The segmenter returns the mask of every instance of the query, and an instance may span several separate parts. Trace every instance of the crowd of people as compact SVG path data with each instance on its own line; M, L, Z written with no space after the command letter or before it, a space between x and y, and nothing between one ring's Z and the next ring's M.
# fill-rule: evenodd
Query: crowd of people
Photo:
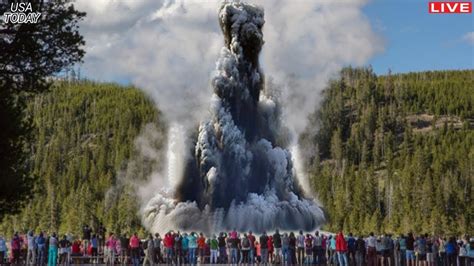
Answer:
M158 233L141 239L136 233L128 237L124 235L117 236L110 232L106 234L105 229L101 226L95 234L88 226L84 226L82 238L75 238L68 234L59 236L54 233L47 235L42 232L36 235L31 231L25 234L15 233L9 242L0 235L0 265L10 264L15 265L63 265L89 263L133 265L177 264L283 264L289 265L304 264L310 265L405 266L474 266L474 238L465 236L459 238L430 236L426 234L414 236L413 234L394 236L388 234L376 236L372 233L367 236L353 236L350 232L347 236L341 232L334 234L316 232L312 233L275 232L271 235L264 232L258 236L250 232L239 233L235 230L207 236L202 233L170 231L162 236Z

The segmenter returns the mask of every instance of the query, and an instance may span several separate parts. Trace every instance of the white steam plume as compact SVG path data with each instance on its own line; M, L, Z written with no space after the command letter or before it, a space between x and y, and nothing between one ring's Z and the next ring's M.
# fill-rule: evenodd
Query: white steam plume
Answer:
M165 161L162 168L156 169L152 172L148 182L139 186L138 185L137 194L140 197L142 202L147 202L159 192L162 194L170 196L174 193L174 190L183 177L184 162L186 158L185 148L188 143L184 128L182 125L173 122L168 129L166 144L165 143L164 149L166 149L166 156L158 156L162 151L158 150L151 145L149 145L149 141L154 139L156 134L158 134L157 130L150 126L145 129L145 133L142 133L136 141L136 146L140 151L142 156L150 158L159 158Z
M83 69L87 77L102 80L129 81L142 88L149 94L170 121L179 123L186 130L206 116L209 103L209 86L210 74L223 42L217 22L218 1L177 0L173 1L121 1L105 0L99 1L77 0L78 9L86 11L88 15L81 28L87 43L86 47L87 53ZM365 0L341 1L309 1L303 0L289 1L254 0L265 8L266 23L263 29L265 44L261 61L267 83L272 77L272 82L282 89L280 100L283 104L284 123L288 125L294 137L305 128L307 115L317 107L319 93L329 78L333 77L344 64L360 65L366 63L369 58L383 49L382 41L373 33L369 22L362 12ZM151 176L151 185L140 188L139 193L145 200L155 196L145 208L160 206L159 215L185 211L200 217L200 222L217 227L228 218L223 213L215 212L208 218L209 213L190 203L178 203L165 196L161 197L155 195L158 190L172 190L180 178L182 166L169 166L166 173L158 172ZM249 194L247 201L251 210L263 205L258 202L271 202L275 195L270 190L263 195ZM167 221L163 217L157 226L164 227L174 224L185 224L190 221ZM226 215L230 215L234 209L245 214L246 207L235 203ZM273 213L285 213L291 217L292 213L279 203L274 206L279 210ZM171 141L168 152L180 151L179 145L172 146ZM263 227L269 224L268 218L259 217ZM274 217L267 205L265 209L267 217ZM306 189L304 174L297 174L302 177L300 181ZM315 210L307 209L308 213L320 213L319 207ZM293 160L297 172L302 172L297 162ZM262 104L262 108L272 105L270 101ZM208 172L208 178L211 182L215 176ZM181 157L175 157L177 164ZM239 219L231 215L232 220Z
M322 224L325 219L323 212L319 205L304 194L299 183L295 179L295 171L301 171L293 166L292 156L285 144L280 147L277 140L281 135L280 125L274 122L280 119L279 104L271 99L273 95L266 95L258 59L263 43L262 27L264 23L263 9L253 5L237 3L227 3L222 5L219 11L219 20L225 40L211 83L213 91L210 117L201 123L194 147L194 151L187 161L184 178L172 196L159 192L146 205L142 213L145 226L152 232L162 232L173 228L211 232L235 228L240 231L249 230L260 232L277 228L288 230L300 229L311 230Z
M176 0L125 0L121 1L107 0L90 1L86 0L77 0L77 6L88 13L80 31L85 35L87 52L83 70L88 77L101 80L127 80L144 89L157 103L169 120L178 121L186 126L201 120L206 113L209 102L209 81L219 50L223 43L218 26L216 12L220 1ZM266 24L264 28L265 43L261 62L267 78L271 76L275 82L282 85L285 121L297 134L305 127L307 114L313 111L318 103L318 95L327 80L335 75L340 68L348 64L357 65L365 64L373 55L383 49L383 44L380 38L375 35L368 20L362 12L362 7L367 4L367 0L341 0L337 1L315 0L257 0L249 1L264 6Z

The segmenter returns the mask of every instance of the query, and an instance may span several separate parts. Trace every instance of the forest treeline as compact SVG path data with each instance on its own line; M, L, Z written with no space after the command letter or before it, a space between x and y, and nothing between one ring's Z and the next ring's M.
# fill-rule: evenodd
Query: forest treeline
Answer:
M337 79L332 81L324 91L321 106L310 118L310 124L299 140L305 145L311 184L328 214L329 222L325 229L332 231L341 229L358 233L380 232L405 233L409 231L421 233L474 233L474 203L473 199L474 163L474 71L438 71L378 76L369 68L344 68Z
M342 229L356 233L381 232L425 232L457 234L463 232L474 233L473 183L474 179L474 70L425 72L378 76L369 68L344 68L338 79L332 80L323 92L320 107L310 118L307 129L300 138L304 151L312 188L327 211L329 221L323 228L330 231ZM156 135L165 135L166 125L153 103L138 89L114 84L76 81L72 82L56 82L50 91L32 97L28 103L25 115L31 119L35 142L28 148L31 152L28 162L29 173L37 178L31 197L18 214L1 217L0 232L8 233L30 229L54 231L79 235L85 223L97 228L101 222L107 229L117 233L128 233L143 230L138 213L139 204L132 185L123 181L124 176L132 177L135 183L145 180L156 165L156 161L140 154L137 144L137 137L151 127ZM163 146L162 137L154 139L157 150Z
M32 152L28 163L30 173L37 177L32 199L26 203L20 213L4 217L0 227L0 232L9 233L31 229L80 234L85 223L97 229L101 222L109 230L120 233L126 232L130 233L141 228L141 222L137 214L139 205L132 187L125 184L117 184L126 171L130 171L129 162L140 157L134 141L147 124L153 124L158 133L163 133L165 125L160 114L152 102L137 88L85 81L57 82L49 92L40 94L30 99L26 111L26 116L31 118L35 141L30 148ZM151 170L150 163L143 162L134 174L137 181L144 180ZM157 147L163 143L156 143Z

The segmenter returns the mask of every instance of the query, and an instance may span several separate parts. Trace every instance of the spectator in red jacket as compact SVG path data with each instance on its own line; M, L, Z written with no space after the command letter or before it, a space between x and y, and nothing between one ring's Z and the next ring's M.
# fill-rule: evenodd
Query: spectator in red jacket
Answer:
M205 255L206 247L206 238L205 238L203 233L201 232L197 240L199 256L201 264L202 262L203 264L205 259L206 253Z
M168 232L165 236L163 242L165 248L166 254L165 252L167 264L168 263L172 264L174 253L173 255L174 239L172 232Z
M342 231L337 235L336 240L336 251L339 264L339 265L343 266L347 266L348 264L347 256L348 246L343 234Z
M20 254L21 248L23 241L23 239L19 236L18 232L16 232L13 237L11 241L12 259L12 263L15 264L19 264L20 262Z

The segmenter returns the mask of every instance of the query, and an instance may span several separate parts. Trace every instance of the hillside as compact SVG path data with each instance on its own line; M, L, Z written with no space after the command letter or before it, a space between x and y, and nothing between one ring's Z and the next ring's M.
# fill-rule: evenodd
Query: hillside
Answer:
M323 92L320 109L312 115L307 129L301 137L312 187L327 210L329 222L324 228L333 231L341 228L355 233L382 232L405 232L409 230L420 232L474 233L474 209L473 203L474 159L474 71L445 71L376 76L371 69L357 69L347 68L342 71L339 79L333 80ZM127 233L142 229L137 215L138 205L131 186L121 181L125 174L133 182L144 180L157 162L141 157L136 148L136 139L146 126L151 124L157 134L164 137L165 125L160 114L149 100L136 88L83 81L72 83L57 83L50 92L36 96L28 103L27 114L33 123L33 133L36 140L31 146L30 172L38 178L31 200L19 214L2 217L0 234L31 228L79 234L84 222L96 227L100 222L115 233ZM162 147L161 138L157 138L153 144L158 149ZM136 167L130 167L131 160Z
M311 184L328 212L330 221L325 229L367 233L371 231L378 232L406 232L412 230L416 232L453 233L474 233L474 205L473 201L474 161L474 71L440 71L377 76L369 69L342 69L339 80L333 80L323 93L321 108L310 117L310 124L300 140L306 148L307 164L310 170Z
M106 199L109 189L118 182L120 174L127 169L128 158L137 157L134 141L146 124L151 123L156 125L160 134L164 132L158 123L161 117L151 102L136 88L119 86L114 84L83 82L70 83L64 82L55 84L50 92L40 94L31 100L26 111L33 124L33 132L36 142L31 145L32 154L29 163L30 173L38 177L32 199L18 215L4 217L0 231L9 234L15 230L37 229L80 234L84 222L96 227L101 223L115 232L128 232L139 229L141 224L137 216L138 206L129 186L121 186L118 194ZM133 177L138 181L145 178L148 174L145 162L142 167Z

